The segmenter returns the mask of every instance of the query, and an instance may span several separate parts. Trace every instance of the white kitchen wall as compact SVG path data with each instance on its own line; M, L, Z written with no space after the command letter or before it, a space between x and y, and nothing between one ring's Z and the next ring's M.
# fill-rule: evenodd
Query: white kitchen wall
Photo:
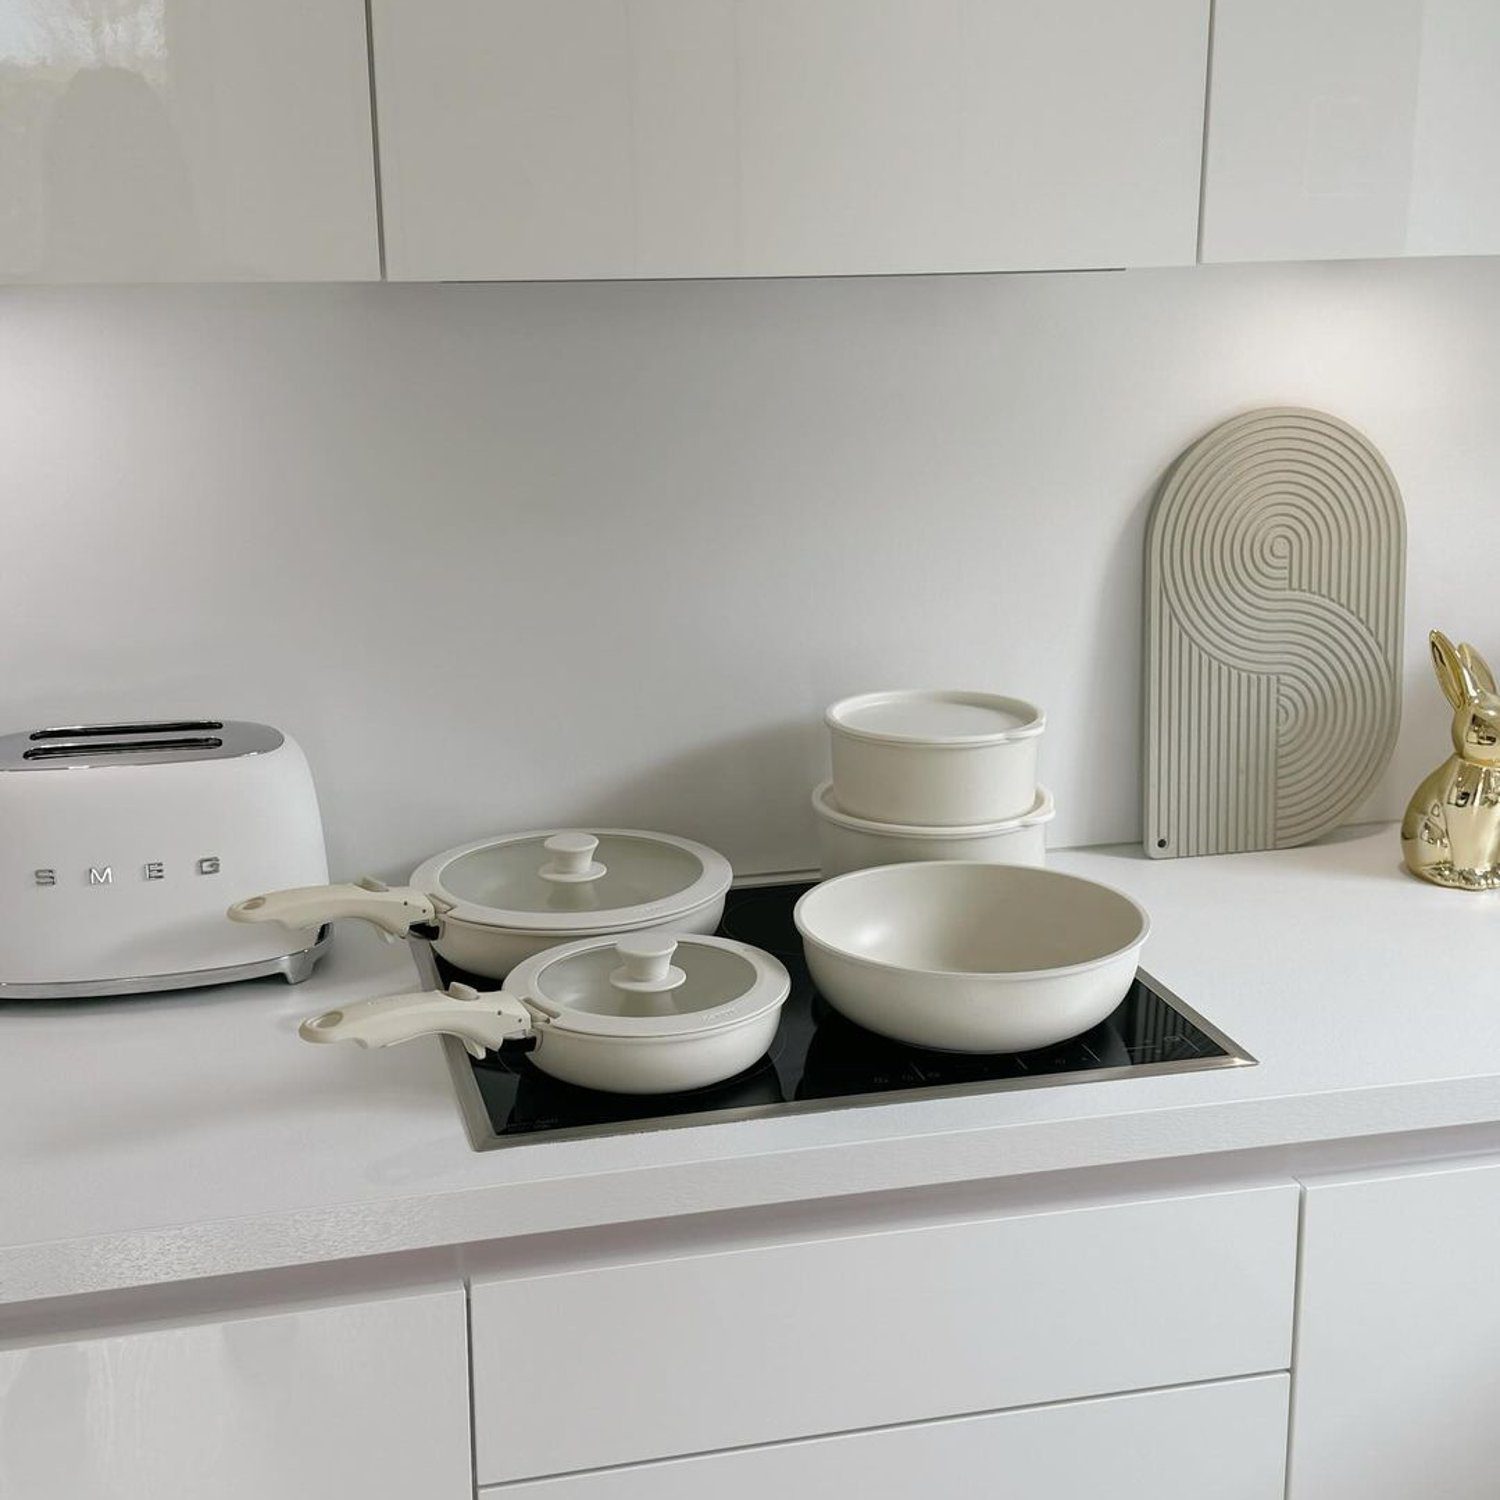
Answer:
M0 617L5 621L0 729L127 715L226 714L271 720L303 740L318 774L336 871L402 874L426 852L491 831L558 823L652 825L706 838L748 872L805 867L815 860L806 792L826 768L820 708L837 695L883 685L959 683L1036 698L1049 712L1042 773L1057 795L1056 845L1138 837L1140 560L1144 517L1164 465L1206 426L1247 405L1288 402L1321 405L1361 426L1387 454L1410 515L1406 721L1393 767L1365 815L1397 816L1417 778L1447 751L1447 725L1421 642L1432 623L1500 652L1500 261L1433 261L1040 276L718 283L0 290Z

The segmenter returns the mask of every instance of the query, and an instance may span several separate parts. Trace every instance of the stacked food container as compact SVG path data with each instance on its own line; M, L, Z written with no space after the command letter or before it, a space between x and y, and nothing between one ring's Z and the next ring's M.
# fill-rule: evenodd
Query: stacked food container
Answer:
M825 714L831 737L832 779L813 791L824 877L867 867L912 861L961 860L1036 866L1044 863L1045 829L1054 812L1051 796L1036 780L1037 749L1046 722L1038 707L1018 699L980 692L921 690L871 693L836 702Z

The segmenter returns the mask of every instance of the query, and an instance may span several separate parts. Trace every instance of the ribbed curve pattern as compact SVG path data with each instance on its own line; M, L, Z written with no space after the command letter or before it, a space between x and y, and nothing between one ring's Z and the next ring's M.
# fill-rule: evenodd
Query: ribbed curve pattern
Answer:
M1358 431L1329 414L1295 407L1256 410L1220 424L1186 451L1170 471L1153 508L1146 545L1145 844L1148 854L1164 856L1288 846L1309 841L1336 825L1368 794L1389 760L1399 723L1401 635L1405 568L1405 517L1398 486L1380 454Z

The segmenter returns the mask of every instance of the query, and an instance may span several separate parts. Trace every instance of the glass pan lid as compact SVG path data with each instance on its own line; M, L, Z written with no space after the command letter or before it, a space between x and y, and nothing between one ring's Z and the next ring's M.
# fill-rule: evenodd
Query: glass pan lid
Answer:
M782 1005L791 983L783 964L770 955L731 940L708 936L650 933L635 952L630 934L588 939L546 951L524 962L506 981L506 987L544 1013L557 1028L599 1036L645 1039L697 1034L750 1020Z
M525 833L476 842L434 857L414 872L411 884L443 901L448 917L481 925L540 931L592 932L655 923L693 910L723 895L732 876L727 860L705 846L670 835L630 830L556 830Z

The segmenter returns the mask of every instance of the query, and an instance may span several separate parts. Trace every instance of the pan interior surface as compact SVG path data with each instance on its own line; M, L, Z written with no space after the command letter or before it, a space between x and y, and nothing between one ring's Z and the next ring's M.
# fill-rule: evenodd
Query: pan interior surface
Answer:
M1043 869L961 862L894 864L826 882L806 896L798 919L805 935L831 949L865 962L907 970L970 974L1027 974L1067 969L1103 961L1140 942L1148 926L1143 911L1121 893L1092 882Z

